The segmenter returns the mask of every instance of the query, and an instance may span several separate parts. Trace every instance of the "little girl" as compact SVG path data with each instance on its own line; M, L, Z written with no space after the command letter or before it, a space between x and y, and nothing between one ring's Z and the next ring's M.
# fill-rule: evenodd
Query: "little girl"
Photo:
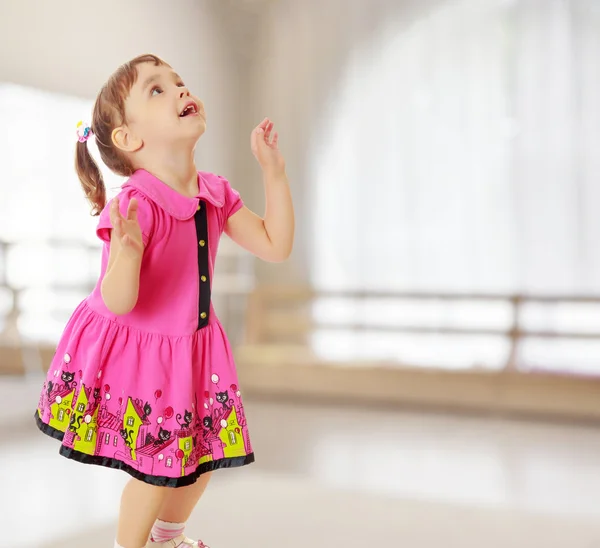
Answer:
M97 235L104 242L100 277L93 292L75 309L60 339L43 388L35 418L40 431L61 441L60 454L76 461L123 470L133 477L123 491L115 548L205 547L202 542L189 540L184 533L184 525L206 487L212 471L250 464L255 461L230 346L211 303L212 276L220 236L225 231L236 243L265 261L284 261L291 253L294 230L294 214L284 163L271 122L266 118L251 134L252 151L263 171L267 207L264 219L249 211L225 178L195 169L194 148L206 128L204 107L167 63L153 55L143 55L121 66L110 78L96 98L91 128L80 124L77 129L76 170L95 214L99 216ZM87 140L94 134L103 162L114 172L128 178L117 197L108 204L102 176L87 147Z

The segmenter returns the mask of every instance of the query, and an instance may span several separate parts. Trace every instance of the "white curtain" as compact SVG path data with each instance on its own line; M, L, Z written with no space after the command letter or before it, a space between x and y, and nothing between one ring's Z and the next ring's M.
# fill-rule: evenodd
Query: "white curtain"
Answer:
M313 278L317 286L379 289L589 293L600 291L600 249L594 237L600 235L600 162L597 158L600 142L600 8L594 0L451 2L425 14L408 28L400 19L384 26L374 41L357 49L329 111L328 128L314 156L314 194L318 220L314 227Z
M312 243L314 258L311 264L313 282L318 288L331 289L586 294L600 294L600 72L600 4L595 0L474 0L440 3L407 23L399 7L396 19L383 18L373 40L356 46L339 88L328 105L324 134L314 146L312 201L316 209ZM468 341L452 339L461 357L438 338L422 337L363 339L347 332L334 345L331 334L315 340L323 351L343 354L363 352L427 363L444 360L470 366L481 361L494 367L504 363L509 348L504 341L479 339L470 351ZM536 366L600 371L600 343L531 341L522 350L521 362ZM546 311L529 309L525 317L540 329L559 326L588 330L600 320L599 310L583 310L571 307ZM505 324L507 311L492 311L475 313L481 323ZM364 308L350 310L338 307L337 317L366 317ZM394 314L408 318L418 313L419 307L394 306ZM437 304L432 315L438 319L450 309ZM336 314L325 304L317 313L322 318ZM381 306L370 317L389 318ZM464 324L468 316L453 314Z

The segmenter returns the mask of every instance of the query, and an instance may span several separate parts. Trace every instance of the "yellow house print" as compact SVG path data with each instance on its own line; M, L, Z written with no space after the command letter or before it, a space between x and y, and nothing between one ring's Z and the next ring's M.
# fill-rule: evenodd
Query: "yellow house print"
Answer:
M192 436L188 436L184 437L179 437L179 449L183 450L184 456L181 464L182 470L182 477L185 476L185 467L191 454L193 450L193 440Z
M219 436L224 445L224 454L225 458L239 457L246 455L244 441L241 433L242 430L239 424L236 410L234 406L227 420L227 427L222 429ZM240 433L235 432L237 428Z
M83 384L72 412L74 418L72 423L76 428L75 432L77 436L74 445L74 449L83 453L93 455L95 451L97 439L97 428L98 406L94 411L93 416L88 417L89 422L86 422L86 417L85 412L88 406L89 400L88 394Z
M74 392L74 388L69 390L63 390L51 397L55 400L51 405L51 417L49 421L50 426L62 432L66 432L69 425L70 419L69 412L70 414L71 404Z
M136 450L138 446L138 439L140 436L140 430L143 425L148 425L149 421L145 419L143 411L137 403L133 401L130 396L123 420L123 426L126 436L126 444L131 448L131 459L137 461Z

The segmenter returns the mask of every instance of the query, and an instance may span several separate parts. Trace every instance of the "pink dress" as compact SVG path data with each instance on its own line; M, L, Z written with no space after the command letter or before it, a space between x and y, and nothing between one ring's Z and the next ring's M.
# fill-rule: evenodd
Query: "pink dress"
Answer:
M94 290L76 309L65 327L43 387L35 417L41 431L62 441L60 454L74 460L123 470L137 479L159 486L180 487L194 483L201 474L215 469L242 466L254 461L243 405L230 345L211 303L212 276L219 240L228 218L242 207L242 199L223 177L199 172L199 194L194 198L184 197L145 170L137 170L123 186L119 196L123 215L131 198L138 199L138 218L146 245L141 268L138 303L130 313L118 316L108 311L101 296L101 283L107 268L111 225L108 204L100 216L96 234L104 241L100 278Z

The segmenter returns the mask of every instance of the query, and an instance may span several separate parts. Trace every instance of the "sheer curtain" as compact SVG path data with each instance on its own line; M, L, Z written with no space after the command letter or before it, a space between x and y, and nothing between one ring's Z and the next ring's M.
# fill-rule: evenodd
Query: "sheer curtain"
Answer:
M314 155L313 202L316 208L313 243L312 279L317 288L336 289L529 293L594 294L600 293L600 184L600 159L600 5L594 0L451 1L424 13L410 26L400 17L382 25L374 40L354 53L328 114L327 132L319 145L324 153ZM426 341L420 337L394 338L392 351L384 340L358 341L348 333L339 348L380 350L385 355L408 356ZM468 342L454 338L452 344L471 357L454 362L500 364L507 352L506 342L480 339L470 351ZM593 341L564 349L555 367L570 367L575 362L587 370L600 371L600 347ZM527 317L551 327L559 324L598 325L600 313L591 309L583 322L583 311L571 309L556 312L528 311ZM557 349L540 342L523 349L522 361L550 366ZM506 323L507 310L473 312L475 323ZM407 305L387 314L382 306L371 308L371 317L412 317L420 311ZM415 351L416 361L430 361L436 352ZM338 309L339 315L360 313L349 304ZM318 315L333 314L331 307L323 306ZM443 305L429 315L444 315Z

